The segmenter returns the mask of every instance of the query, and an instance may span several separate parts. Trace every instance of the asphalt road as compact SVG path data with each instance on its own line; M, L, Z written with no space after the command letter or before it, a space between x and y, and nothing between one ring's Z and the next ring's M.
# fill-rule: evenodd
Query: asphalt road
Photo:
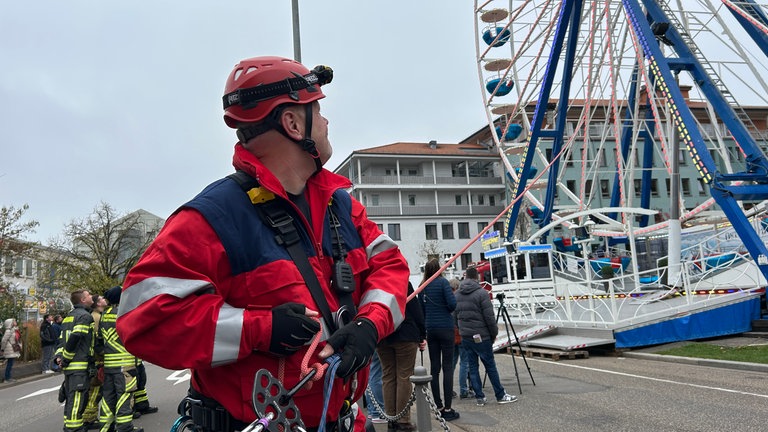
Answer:
M490 402L486 407L477 407L472 400L457 400L453 407L462 414L460 419L449 424L452 431L644 431L768 431L768 373L734 370L704 366L662 362L639 358L593 356L588 359L561 360L556 361L529 358L530 376L521 358L516 358L522 393L517 403L500 405ZM63 407L55 398L62 379L60 375L45 375L0 389L0 432L22 431L41 432L62 430ZM151 404L159 406L160 411L135 421L148 432L167 432L177 417L175 410L189 383L187 373L170 371L148 364L148 391ZM518 395L518 388L511 356L497 353L497 362L506 391ZM490 384L486 384L486 394L492 394ZM377 431L386 430L386 425L377 425ZM433 430L440 430L438 423L433 421Z

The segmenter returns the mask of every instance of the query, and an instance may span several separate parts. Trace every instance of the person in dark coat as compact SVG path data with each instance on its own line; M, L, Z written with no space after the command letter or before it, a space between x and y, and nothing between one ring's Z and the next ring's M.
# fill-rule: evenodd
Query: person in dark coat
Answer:
M51 324L51 328L53 333L54 339L54 353L55 351L55 346L59 339L62 329L62 323L63 319L60 314L55 315ZM51 370L58 373L61 369L59 365L56 362L52 361Z
M387 416L392 417L400 413L409 403L412 391L412 385L410 379L414 372L415 361L417 348L423 350L426 346L426 331L423 312L416 299L407 303L404 321L395 332L381 341L377 348L377 352L381 362L384 400L384 405ZM390 421L388 429L394 429L400 431L415 431L415 427L410 421L410 409L397 421ZM408 290L409 295L415 290L409 281Z
M423 289L421 296L427 331L427 340L432 379L431 386L434 402L443 414L443 418L452 419L458 418L458 414L452 409L453 383L454 319L452 313L456 306L456 300L447 279L440 275L431 282ZM423 283L437 273L440 269L439 261L433 258L425 264ZM442 379L445 406L440 395L440 370L444 373Z
M466 270L466 278L462 281L456 294L456 316L462 341L462 349L467 351L470 382L475 394L478 407L487 404L480 376L478 358L482 361L492 385L497 402L503 404L517 401L517 397L507 394L501 382L496 365L492 345L498 333L498 326L495 319L493 306L487 292L480 285L478 281L478 273L476 268L471 267Z
M40 327L40 336L42 352L41 371L44 374L55 373L52 369L52 362L58 335L55 334L55 331L52 325L53 317L51 314L45 314Z

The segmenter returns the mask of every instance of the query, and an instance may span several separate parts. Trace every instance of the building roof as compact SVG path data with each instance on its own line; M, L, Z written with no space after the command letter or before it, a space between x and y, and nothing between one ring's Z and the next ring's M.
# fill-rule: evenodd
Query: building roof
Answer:
M427 156L479 156L485 154L492 156L499 156L487 147L482 145L471 143L456 144L450 143L437 143L397 142L391 144L354 151L353 154L404 155Z

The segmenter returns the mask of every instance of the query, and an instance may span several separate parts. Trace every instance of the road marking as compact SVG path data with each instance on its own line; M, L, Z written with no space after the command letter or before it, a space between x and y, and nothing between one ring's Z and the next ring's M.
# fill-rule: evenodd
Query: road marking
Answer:
M60 385L55 387L47 389L42 389L25 396L20 397L15 401L19 401L28 398L48 393L56 391L58 391L60 387Z
M173 385L175 385L185 382L184 381L190 380L191 376L188 369L183 370L175 371L165 379L171 381L175 381Z
M665 379L644 376L620 372L596 368L563 363L552 362L552 361L529 358L529 360L540 362L545 362L552 365L563 366L586 370L594 371L623 376L642 379L659 382L675 384L698 388L725 392L759 397L764 398L768 398L768 394L763 394L747 392L737 390L708 386L688 383Z

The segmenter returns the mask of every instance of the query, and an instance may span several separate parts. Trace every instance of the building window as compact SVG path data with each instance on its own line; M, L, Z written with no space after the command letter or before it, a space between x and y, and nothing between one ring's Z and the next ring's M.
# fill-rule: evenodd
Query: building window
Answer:
M707 190L704 182L702 178L697 178L697 184L699 195L702 196L707 195Z
M383 224L379 224L377 223L376 225L379 230L383 232L384 230Z
M401 237L400 224L388 224L388 233L389 237L393 240L401 240Z
M467 269L472 262L472 254L470 253L465 253L460 256L461 264L461 268L465 270Z
M601 179L600 181L601 195L603 198L608 198L610 195L609 185L609 181L605 179Z
M415 206L416 204L416 195L412 194L409 194L408 197L408 204L411 206Z
M470 239L469 223L465 222L458 222L458 233L459 239Z
M13 266L13 262L8 255L3 258L3 273L7 275L8 275L12 274Z
M576 181L574 180L567 180L566 182L566 186L569 191L578 196L578 192L576 188Z
M678 161L679 165L683 166L687 164L687 150L682 148L680 150L679 148Z
M486 225L487 224L483 222L479 222L477 223L478 233L479 233L483 231L484 228L485 230Z
M658 184L657 179L652 179L651 182L651 195L655 197L658 197L659 195Z
M681 186L682 192L684 196L691 196L690 181L690 179L686 178L682 178L681 181Z
M435 224L425 224L425 228L426 240L437 240L438 238L437 229L437 225Z
M454 163L451 168L452 172L452 177L466 177L467 175L466 164L465 162L460 162L458 163Z
M600 150L600 157L599 166L603 167L607 167L608 165L607 157L606 156L606 152L604 148Z
M457 194L456 196L455 194L455 201L456 205L462 205L462 196L461 194Z
M592 181L593 180L589 179L585 181L585 195L591 195L592 193Z
M633 180L634 188L634 193L635 197L640 197L641 193L642 185L642 180L640 179L635 179Z
M495 196L493 195L489 195L489 206L495 206Z
M385 175L387 176L391 176L393 174L393 170L391 169L385 169Z
M454 239L454 235L453 224L451 223L443 223L442 226L442 235L443 239Z
M484 195L480 194L478 194L477 197L478 205L484 205L485 203Z
M374 206L379 206L379 203L380 195L376 194L372 194L370 195L371 201L371 205Z
M498 231L503 234L504 228L504 222L502 221L496 221L498 222L494 223L494 228L492 228L496 231Z

